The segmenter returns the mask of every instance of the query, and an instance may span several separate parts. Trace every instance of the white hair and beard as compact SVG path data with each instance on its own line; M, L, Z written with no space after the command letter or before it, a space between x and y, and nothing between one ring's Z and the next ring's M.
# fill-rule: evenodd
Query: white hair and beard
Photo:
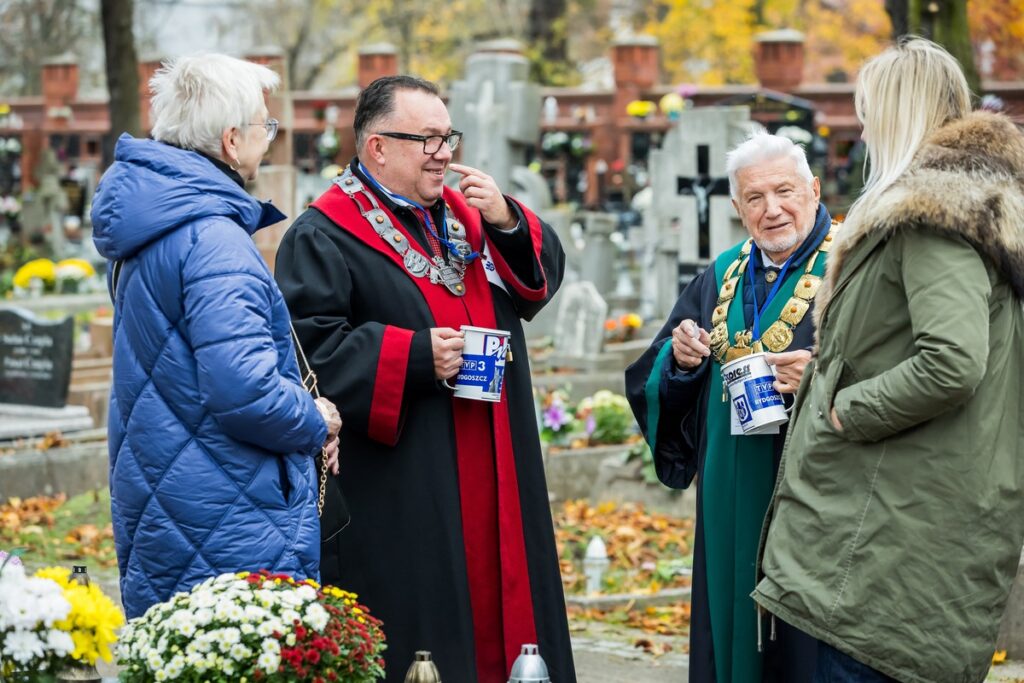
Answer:
M805 150L788 138L771 134L758 126L747 139L726 154L726 169L729 180L731 195L738 211L740 198L739 176L742 171L756 167L769 167L777 162L790 161L795 174L794 182L806 182L806 187L814 191L815 179L807 161ZM817 211L813 211L801 225L794 222L794 229L775 236L758 235L751 225L746 226L757 246L765 256L777 263L777 254L782 256L795 250L812 233L816 220ZM741 211L741 215L746 225L747 219Z
M261 115L265 107L264 92L276 90L280 82L278 75L267 67L225 55L208 53L175 58L164 63L149 82L152 93L151 104L152 138L185 149L199 151L217 157L221 155L222 135L225 130L244 127Z

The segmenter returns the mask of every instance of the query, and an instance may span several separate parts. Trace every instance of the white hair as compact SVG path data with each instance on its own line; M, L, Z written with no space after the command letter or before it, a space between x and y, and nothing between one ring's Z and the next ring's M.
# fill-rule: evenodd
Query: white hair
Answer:
M726 154L726 168L728 176L731 196L735 200L739 200L737 175L740 170L762 163L788 158L795 162L797 173L809 183L813 183L814 177L809 167L804 149L785 137L770 134L763 129L755 130L745 141Z
M280 80L275 72L264 66L221 54L202 54L175 58L165 62L149 82L152 93L151 104L152 138L186 149L201 151L219 158L221 151L221 138L224 131L231 128L240 128L254 121L265 110L264 91L272 91L278 87Z

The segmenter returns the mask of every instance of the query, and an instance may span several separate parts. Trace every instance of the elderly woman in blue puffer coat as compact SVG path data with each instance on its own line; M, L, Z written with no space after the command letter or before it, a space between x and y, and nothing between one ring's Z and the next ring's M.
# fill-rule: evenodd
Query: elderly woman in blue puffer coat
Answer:
M101 180L93 204L94 241L100 253L111 261L111 285L115 305L114 376L108 422L113 523L124 608L130 618L215 574L265 568L303 578L317 578L320 540L314 458L323 446L336 473L339 419L332 403L311 397L301 384L285 303L250 235L285 217L271 205L259 202L244 191L244 180L252 179L278 127L265 106L264 93L277 87L278 77L268 68L219 54L176 59L163 67L152 80L152 140L122 136L116 147L115 162Z

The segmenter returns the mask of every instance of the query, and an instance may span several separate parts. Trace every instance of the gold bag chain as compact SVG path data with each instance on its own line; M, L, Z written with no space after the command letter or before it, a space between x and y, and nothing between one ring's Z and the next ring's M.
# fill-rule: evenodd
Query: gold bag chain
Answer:
M317 377L306 357L293 325L289 320L292 337L300 363L300 373L303 386L315 399L321 397L318 388ZM318 516L322 516L323 511L328 473L327 454L325 448L321 448L321 461L319 471L318 497L317 504Z

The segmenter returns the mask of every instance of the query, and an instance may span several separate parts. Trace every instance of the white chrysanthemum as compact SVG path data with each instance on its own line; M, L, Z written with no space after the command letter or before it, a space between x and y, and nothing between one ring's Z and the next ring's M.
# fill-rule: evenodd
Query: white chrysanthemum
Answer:
M295 592L303 602L311 602L317 600L317 593L315 589L308 585L303 584Z
M173 680L179 677L185 668L185 659L180 655L175 655L167 664L165 670L169 678Z
M75 648L74 642L69 633L58 629L52 629L47 632L46 645L47 649L60 656L65 656L71 654Z
M255 623L260 623L268 617L268 611L260 606L250 604L245 606L243 610L244 618L246 620Z
M219 648L223 653L229 651L232 645L240 642L241 638L241 633L237 628L229 627L212 632L211 634L215 639Z
M303 599L297 590L280 591L280 601L283 605L291 607L300 607L303 603Z
M313 603L308 606L305 612L304 621L316 631L323 631L326 627L329 621L330 617L329 613L318 603Z
M16 662L23 665L30 663L33 659L45 657L44 643L35 633L28 631L16 630L6 634L3 644L2 654L7 655Z
M252 656L252 650L241 643L237 643L232 645L229 653L232 659L241 662L246 661Z
M256 664L264 671L276 671L280 664L280 657L279 653L264 650L259 657Z
M282 621L290 626L293 625L296 620L301 620L301 616L296 610L292 609L286 609L282 611L281 616Z
M6 569L4 573L5 580L0 593L0 629L33 629L41 624L49 628L54 622L64 619L70 611L71 605L64 597L60 586L52 580L32 577L26 578L14 571L9 577Z
M195 615L195 622L197 626L206 626L214 619L214 612L208 608L201 608L196 610Z
M261 637L265 638L271 636L275 632L282 633L286 630L283 622L276 617L272 617L257 626L257 634Z
M267 638L262 641L261 646L263 651L266 652L276 653L279 654L280 650L280 643L275 639Z
M193 642L198 652L205 653L210 652L212 641L208 633L201 633Z
M164 663L163 660L157 652L151 650L146 658L146 663L150 671L157 673L162 671Z

